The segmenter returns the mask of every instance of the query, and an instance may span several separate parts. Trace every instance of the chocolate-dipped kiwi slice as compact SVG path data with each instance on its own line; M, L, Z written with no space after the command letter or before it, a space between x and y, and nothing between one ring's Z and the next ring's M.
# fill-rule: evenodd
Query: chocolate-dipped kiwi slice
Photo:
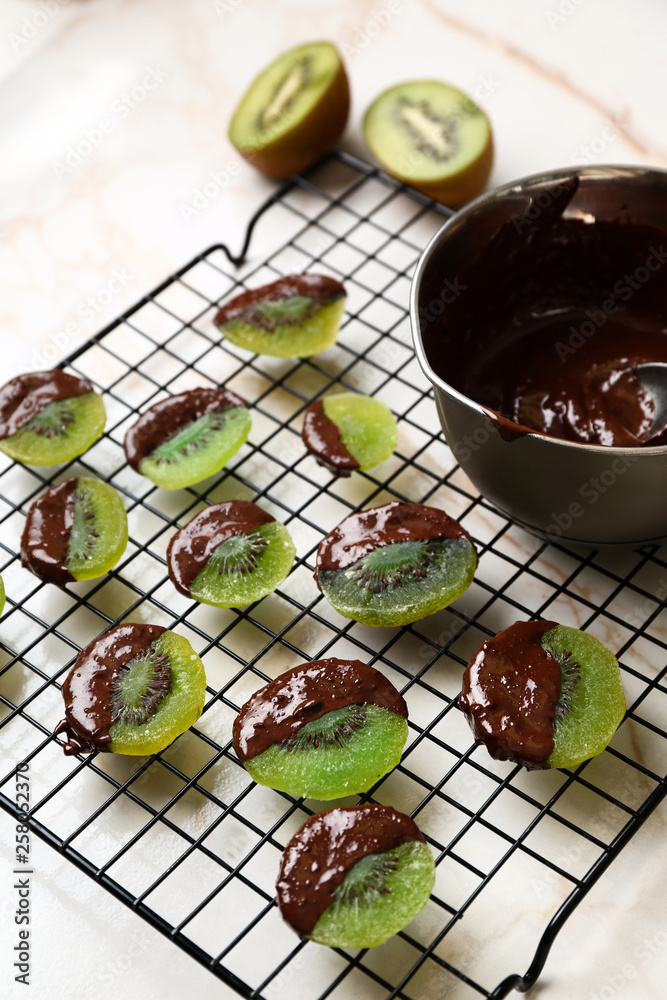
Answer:
M302 434L304 444L318 462L336 475L350 475L354 469L368 470L391 456L397 443L397 426L391 410L382 401L356 393L341 393L313 401L306 409Z
M274 591L290 572L297 551L286 527L257 505L249 501L233 500L206 507L174 535L169 544L167 555L168 573L178 590L200 602L226 608L242 606L258 600Z
M408 735L407 707L400 693L381 672L359 661L327 658L300 665L284 673L257 691L242 708L234 724L233 736L236 753L254 780L261 784L298 796L327 800L365 791L398 764Z
M33 502L28 513L21 540L21 563L41 579L61 586L69 582L91 579L104 575L115 565L124 553L128 539L128 526L126 513L120 497L113 487L93 477L72 477L49 489Z
M67 755L94 750L134 755L147 755L159 752L191 726L200 716L204 706L206 680L202 662L185 638L160 626L128 623L113 628L96 639L80 652L62 687L66 715L56 728L55 733L67 737L63 749Z
M336 341L346 301L345 289L339 281L324 275L304 274L288 276L266 285L240 294L223 305L213 320L226 338L236 345L256 353L288 358L311 356L327 349Z
M87 379L74 376L61 370L52 370L19 375L0 388L0 448L11 457L21 462L38 466L60 464L83 454L102 434L106 421L106 412L103 400Z
M124 445L127 461L136 470L150 479L157 485L166 489L177 489L194 484L218 472L246 441L252 423L247 402L228 389L202 387L169 397L154 404L142 414L126 433Z
M317 553L315 579L320 589L335 609L345 616L366 625L381 626L397 626L416 621L445 607L460 596L472 582L477 562L475 549L467 532L441 509L419 504L395 501L388 504L353 514L341 522L321 543Z
M626 707L618 662L610 650L594 637L577 629L548 621L516 622L484 642L466 667L459 704L467 717L477 743L484 744L494 759L514 761L529 769L574 766L600 753L608 744L624 716Z
M312 816L294 836L285 849L277 884L277 899L281 915L300 936L325 945L342 948L366 948L381 944L408 924L426 906L435 882L435 867L432 854L417 826L411 818L387 806L370 804L329 810Z

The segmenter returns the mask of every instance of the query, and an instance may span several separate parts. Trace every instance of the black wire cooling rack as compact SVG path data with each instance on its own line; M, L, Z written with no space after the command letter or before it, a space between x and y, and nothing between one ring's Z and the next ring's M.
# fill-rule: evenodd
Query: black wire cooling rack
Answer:
M28 469L3 458L0 467L0 552L8 602L0 627L0 754L12 767L0 783L0 805L17 818L14 774L23 760L31 764L32 804L28 820L35 833L244 997L300 1000L363 997L439 998L500 997L533 985L565 920L667 792L665 711L667 554L662 550L583 555L539 541L508 521L477 495L442 441L433 402L411 348L406 309L410 274L428 238L448 213L350 156L339 153L278 191L255 215L239 257L216 245L192 261L69 358L67 370L89 377L105 395L109 417L105 436L82 459L55 470ZM411 737L401 766L363 797L413 814L438 861L435 891L424 912L387 945L354 954L303 943L281 922L273 899L281 850L316 805L253 785L230 749L234 714L254 689L298 662L325 655L356 656L382 669L407 697ZM463 665L484 638L517 619L541 616L590 629L620 655L629 713L606 753L573 771L526 772L475 749L457 703ZM396 498L434 503L460 519L476 541L481 560L473 586L453 607L404 629L370 629L339 617L321 596L312 579L315 551L322 536L352 510ZM209 686L202 720L161 754L149 759L94 754L66 759L51 732L62 715L61 682L79 649L121 619L171 626L188 638L204 660ZM165 550L171 534L204 504L231 498L256 499L289 527L299 550L295 568L278 592L247 608L224 611L195 604L175 592L165 572ZM186 491L159 491L124 463L122 436L140 409L167 393L222 382L252 402L253 426L249 442L219 475ZM106 578L63 590L40 583L20 566L17 547L28 506L43 488L72 474L96 474L118 489L128 509L130 540L124 559ZM302 269L330 273L347 285L349 309L336 347L303 362L249 355L221 339L211 321L218 304L239 291ZM336 481L305 454L299 437L302 412L312 399L338 386L374 394L388 403L399 419L399 445L395 456L372 472ZM260 263L244 264L252 232L261 218L264 241L278 244Z

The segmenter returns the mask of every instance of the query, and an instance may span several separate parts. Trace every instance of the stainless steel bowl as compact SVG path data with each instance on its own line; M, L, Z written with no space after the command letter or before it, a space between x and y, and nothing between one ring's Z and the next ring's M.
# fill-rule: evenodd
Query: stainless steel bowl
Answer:
M478 198L452 217L437 233L422 254L412 282L410 301L411 324L416 353L423 371L434 387L437 410L446 441L473 484L488 501L528 530L550 540L560 540L581 545L637 545L667 540L667 447L623 448L583 444L535 433L505 441L481 405L462 394L437 374L424 342L424 317L433 314L433 288L442 288L437 312L446 318L448 295L456 294L456 275L473 254L479 254L500 224L535 217L564 185L579 183L567 209L593 217L656 226L667 231L667 172L632 166L597 166L563 169L524 178ZM485 288L467 287L463 295L485 295ZM516 225L518 241L526 238L522 225ZM659 280L667 285L667 268Z

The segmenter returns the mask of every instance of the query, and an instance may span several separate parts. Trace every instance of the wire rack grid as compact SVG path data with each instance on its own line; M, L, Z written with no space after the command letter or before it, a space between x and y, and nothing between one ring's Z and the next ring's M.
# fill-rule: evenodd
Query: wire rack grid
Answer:
M406 309L410 276L421 249L448 213L347 154L337 154L279 190L253 218L240 256L218 245L196 258L68 359L67 370L90 378L104 394L109 418L105 436L79 460L52 470L27 468L0 458L0 553L8 603L0 627L0 753L10 769L0 782L0 806L19 817L12 788L22 761L32 768L32 806L27 818L35 833L243 996L270 999L499 997L534 984L561 925L667 792L665 727L667 616L657 595L667 595L667 554L663 549L582 554L535 539L500 515L476 493L442 440L431 395L411 349ZM359 952L331 950L299 941L279 918L273 892L281 850L309 814L323 806L253 785L231 750L231 724L240 706L255 689L298 662L325 655L356 656L382 669L404 694L410 712L410 739L401 765L361 799L392 805L414 816L435 854L438 880L425 911L386 946ZM516 619L546 617L591 630L620 655L629 711L609 750L576 770L532 773L490 759L483 748L475 748L457 703L462 667L484 639ZM208 678L207 703L199 723L155 758L132 758L102 754L65 758L51 732L62 714L61 683L79 649L121 619L163 624L186 636L203 658ZM434 503L460 519L476 543L480 558L475 583L453 607L403 629L371 629L341 618L321 596L311 576L320 539L351 510L396 499ZM299 551L293 571L276 593L244 609L225 611L195 604L176 593L166 575L165 552L171 534L205 504L232 498L255 499L289 527ZM252 403L253 427L248 443L219 475L185 491L160 491L124 463L122 437L140 409L171 392L223 382ZM131 538L125 556L106 578L61 589L40 583L20 566L17 547L28 507L44 487L76 474L95 474L117 488L127 507ZM338 345L319 356L297 362L250 355L222 340L211 322L218 305L239 291L302 269L331 274L344 282L349 296ZM338 387L369 393L389 403L400 423L396 455L374 471L337 481L304 453L299 434L303 411L312 399ZM277 246L261 263L242 264L258 220L271 221ZM510 935L505 932L508 908L515 914Z

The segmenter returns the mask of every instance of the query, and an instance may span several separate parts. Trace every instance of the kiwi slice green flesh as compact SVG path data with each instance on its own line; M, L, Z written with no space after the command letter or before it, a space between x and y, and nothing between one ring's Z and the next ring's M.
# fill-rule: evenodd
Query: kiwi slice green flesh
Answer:
M205 565L195 577L190 587L192 597L203 603L225 608L242 606L258 600L274 591L289 573L294 562L296 549L287 528L278 521L271 521L249 532L237 534L218 545Z
M380 945L408 924L426 905L435 884L435 866L431 851L423 841L414 841L399 845L391 851L369 855L359 860L347 874L335 893L333 901L319 918L309 938L317 943L340 948L366 948Z
M4 583L0 575L0 616L4 609L5 602L6 596L5 592Z
M574 628L559 625L542 635L541 645L560 662L562 675L560 699L556 707L556 720L554 726L554 749L548 760L549 767L572 767L602 752L610 741L625 715L626 705L618 662L609 649L595 637Z
M128 525L126 512L118 493L109 485L97 479L80 477L77 481L74 491L74 519L69 538L66 567L77 581L101 577L114 566L124 553L128 539Z
M319 42L299 46L283 54L261 72L251 84L236 109L229 128L229 138L238 151L255 166L272 177L285 178L311 164L335 144L345 125L349 111L349 85L339 53L333 43Z
M11 457L23 463L40 466L60 464L77 457L90 448L103 432L106 422L106 412L102 396L94 391L84 395L57 400L50 403L15 433L0 441L0 448Z
M117 675L113 689L113 721L110 730L112 752L133 755L148 755L159 752L196 722L203 710L206 682L203 664L186 639L172 631L165 631L150 646L146 653L130 661Z
M398 436L396 421L390 409L380 400L355 393L343 393L323 398L323 409L326 416L337 425L341 433L341 440L358 463L361 470L369 469L390 457L396 447Z
M179 489L193 484L218 472L247 440L251 424L251 417L247 407L231 407L207 414L187 424L170 439L162 443L140 462L139 471L159 486L166 489Z
M294 795L323 800L328 800L366 791L400 762L401 753L408 736L408 720L385 708L370 704L362 704L336 709L305 725L290 739L270 747L258 755L245 761L245 766L253 779L260 784Z
M473 197L483 188L491 169L493 152L491 128L487 116L467 95L455 88L439 81L424 80L402 83L383 92L367 110L363 123L364 136L370 149L391 175L438 200L457 206Z
M294 296L282 300L263 303L260 307L267 319L277 323L274 328L267 330L260 326L250 324L239 318L231 320L220 327L221 332L234 344L255 353L287 358L313 356L331 347L336 341L344 311L346 299L342 297L313 309L313 300L304 296Z
M318 580L325 597L340 614L366 625L377 626L400 626L419 620L445 607L462 595L472 582L477 560L474 547L466 537L400 542L375 549L353 564L340 569L320 570Z

